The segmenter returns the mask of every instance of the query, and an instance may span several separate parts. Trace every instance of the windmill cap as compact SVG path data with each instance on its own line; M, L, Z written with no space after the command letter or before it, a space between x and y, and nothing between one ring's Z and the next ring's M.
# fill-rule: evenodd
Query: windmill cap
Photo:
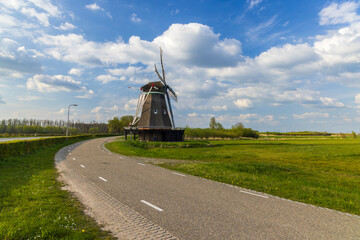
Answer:
M156 81L158 82L150 82L143 86L141 88L143 92L148 92L153 86L153 89L150 91L159 92L164 92L164 87L161 81ZM157 89L155 89L156 86Z

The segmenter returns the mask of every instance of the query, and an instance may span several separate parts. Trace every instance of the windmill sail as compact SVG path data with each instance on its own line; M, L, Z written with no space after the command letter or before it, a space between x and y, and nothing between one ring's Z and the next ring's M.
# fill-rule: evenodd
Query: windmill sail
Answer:
M165 77L165 73L163 61L162 56L162 49L160 46L160 59L162 70L162 77L160 74L157 69L156 64L155 65L155 71L158 77L163 84L164 86L164 91L166 98L167 102L167 106L169 110L171 117L172 127L175 128L175 126L172 109L171 105L170 98L177 102L177 96L175 92L166 82Z

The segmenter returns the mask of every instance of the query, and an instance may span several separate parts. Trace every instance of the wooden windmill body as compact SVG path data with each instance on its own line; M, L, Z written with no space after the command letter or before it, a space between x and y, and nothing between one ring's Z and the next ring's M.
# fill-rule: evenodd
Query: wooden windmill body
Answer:
M183 141L184 137L184 130L179 129L175 129L175 126L173 114L171 106L170 97L177 102L177 96L174 90L166 83L165 74L162 57L162 51L160 47L160 57L162 69L162 77L159 73L155 64L155 71L160 80L155 82L150 82L140 88L141 92L138 101L136 113L133 121L130 127L125 129L125 136L131 132L139 135L139 139L145 141Z

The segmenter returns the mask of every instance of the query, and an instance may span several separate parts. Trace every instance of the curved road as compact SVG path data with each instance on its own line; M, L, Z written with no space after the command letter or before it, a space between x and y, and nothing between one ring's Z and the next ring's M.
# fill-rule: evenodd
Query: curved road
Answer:
M88 212L115 234L120 239L260 239L360 239L360 217L352 215L287 200L268 195L175 172L151 165L145 164L136 159L112 153L103 148L103 144L113 138L103 138L88 141L63 149L56 155L56 164L64 181L68 182L68 188L76 193L79 198L88 207Z

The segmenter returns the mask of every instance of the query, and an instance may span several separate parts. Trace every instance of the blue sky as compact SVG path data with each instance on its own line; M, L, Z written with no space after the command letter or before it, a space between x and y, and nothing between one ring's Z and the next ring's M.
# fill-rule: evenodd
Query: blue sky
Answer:
M286 1L282 0L192 1L112 1L108 0L88 1L46 0L0 0L0 119L19 118L53 119L66 119L66 109L69 104L75 103L79 106L72 109L71 115L73 119L85 122L96 121L105 122L115 116L134 115L140 86L149 81L157 80L153 65L159 63L159 46L163 48L167 81L178 94L178 103L173 103L176 126L206 127L213 116L227 128L240 121L246 126L261 131L292 131L309 130L335 132L360 131L360 1Z

